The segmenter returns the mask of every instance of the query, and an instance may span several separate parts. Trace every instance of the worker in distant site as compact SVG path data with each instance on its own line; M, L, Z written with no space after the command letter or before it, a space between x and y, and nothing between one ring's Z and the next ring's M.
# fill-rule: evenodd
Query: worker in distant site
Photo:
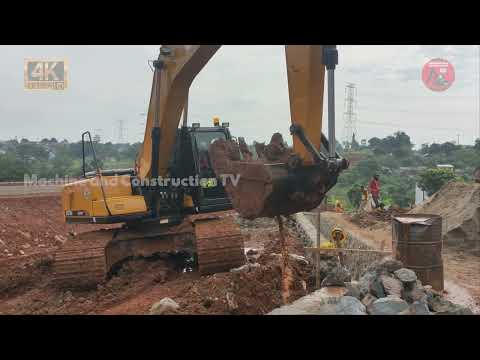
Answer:
M368 199L368 190L364 187L366 186L361 185L360 187L362 195L362 201L366 202Z
M369 190L372 196L373 201L376 209L380 207L380 200L379 202L380 196L380 186L379 175L375 174L373 178L371 180L369 184Z
M368 192L367 188L363 185L361 185L360 188L361 195L361 199L359 209L363 211L365 209L368 202Z
M344 210L342 205L340 201L338 200L336 200L335 205L335 211L338 213L342 213Z

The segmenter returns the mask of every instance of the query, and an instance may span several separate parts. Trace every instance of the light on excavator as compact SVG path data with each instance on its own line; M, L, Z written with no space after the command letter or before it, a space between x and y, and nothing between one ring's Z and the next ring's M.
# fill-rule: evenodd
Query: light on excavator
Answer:
M199 128L200 127L200 123L192 123L192 128Z
M214 126L220 126L220 118L218 116L214 116L216 117L213 117L213 122Z
M224 122L223 124L222 122L222 127L227 128L229 127L229 122Z

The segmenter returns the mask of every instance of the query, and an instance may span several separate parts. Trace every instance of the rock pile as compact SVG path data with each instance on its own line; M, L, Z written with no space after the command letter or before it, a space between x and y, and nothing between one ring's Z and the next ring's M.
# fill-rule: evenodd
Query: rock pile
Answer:
M369 266L364 274L360 278L358 283L360 294L359 300L366 306L367 312L372 315L419 315L442 314L473 314L471 310L467 308L453 303L443 298L442 293L435 291L429 285L425 286L418 280L414 271L403 267L401 262L387 257Z
M268 315L292 315L297 314L320 315L456 315L473 315L472 311L464 306L457 305L445 299L441 293L434 290L429 286L423 286L413 271L403 267L402 262L389 258L385 258L370 265L360 278L358 282L350 280L350 276L347 270L341 266L334 256L323 255L320 262L319 272L322 279L322 288L298 300L291 304L274 310Z

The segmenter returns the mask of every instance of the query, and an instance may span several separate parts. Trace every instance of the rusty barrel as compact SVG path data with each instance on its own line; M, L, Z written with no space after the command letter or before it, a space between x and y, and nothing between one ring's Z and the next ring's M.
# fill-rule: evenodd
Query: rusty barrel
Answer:
M405 214L392 218L393 253L396 259L401 261L405 267L414 270L423 285L431 285L435 290L442 291L444 287L442 249L442 216L426 214Z

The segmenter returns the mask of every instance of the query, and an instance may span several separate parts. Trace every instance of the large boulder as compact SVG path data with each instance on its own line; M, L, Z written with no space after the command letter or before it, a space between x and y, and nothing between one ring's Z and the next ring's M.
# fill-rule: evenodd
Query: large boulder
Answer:
M393 273L398 270L402 268L403 268L403 263L390 257L387 257L375 262L369 266L368 270L372 271L376 271L378 275L384 274Z
M398 297L394 296L387 296L389 297L382 298L375 301L366 309L370 315L397 315L403 312L408 311L409 307L408 303Z
M357 298L350 296L345 296L340 298L334 310L334 315L367 315L366 308Z
M371 294L369 293L367 293L366 296L364 296L361 302L368 308L373 302L377 300L377 298Z
M401 297L409 303L413 303L417 301L420 301L427 298L427 295L425 289L417 282L411 289L407 288L402 290L402 295Z
M418 301L413 302L409 307L411 316L412 315L430 315L430 313L428 305L426 296L424 296L424 298Z
M396 278L401 281L406 289L410 289L413 288L416 283L417 279L417 277L414 271L406 268L402 268L400 269L395 271L394 273Z
M345 267L341 266L337 266L330 271L321 282L321 287L336 286L345 287L345 283L351 281L351 275L350 273Z
M371 282L369 292L373 295L378 298L382 298L386 296L387 296L384 289L382 282L379 277L377 277Z
M398 297L402 297L403 286L402 282L397 279L387 275L381 275L380 277L380 281L382 285L386 295L394 295Z
M266 315L317 315L329 313L335 313L336 305L340 303L340 299L347 293L347 289L343 287L325 287L299 299L290 304L279 307Z
M320 254L319 257L318 267L318 271L320 276L321 281L322 280L329 274L333 271L340 266L340 262L337 256L330 255L324 254Z
M356 298L349 296L335 296L345 292L341 291L333 295L330 290L326 292L322 289L304 297L299 299L293 303L274 310L266 315L367 315L365 306ZM328 287L323 289L341 289L341 288Z
M152 305L151 309L150 307L149 315L164 315L168 313L174 312L179 309L180 306L173 300L171 298L165 297L167 298L164 298L160 301Z
M361 294L359 286L359 283L355 281L350 281L352 282L345 282L345 286L347 289L348 290L345 296L351 296L361 300Z
M375 271L366 271L360 278L358 283L359 285L360 294L361 298L362 298L367 295L370 291L371 285L375 280L377 277L377 275Z

